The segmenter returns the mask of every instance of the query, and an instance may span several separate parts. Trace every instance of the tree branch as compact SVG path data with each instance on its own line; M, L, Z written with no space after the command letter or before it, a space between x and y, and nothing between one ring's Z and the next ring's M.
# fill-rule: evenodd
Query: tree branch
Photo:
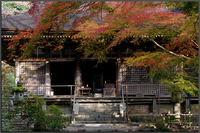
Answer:
M188 76L184 76L182 77L190 78L198 80L200 78Z
M196 42L189 37L189 38L197 47L198 49L199 46Z
M165 51L171 54L176 56L185 58L186 59L190 59L190 58L183 55L179 55L173 52L166 49L160 45L153 39L150 37L148 38L152 41L159 47Z

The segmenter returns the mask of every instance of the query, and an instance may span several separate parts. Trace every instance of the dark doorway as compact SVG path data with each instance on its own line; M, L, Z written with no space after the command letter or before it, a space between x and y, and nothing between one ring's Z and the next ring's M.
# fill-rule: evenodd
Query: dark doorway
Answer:
M89 85L87 86L92 88L92 91L90 92L94 93L94 90L97 88L102 88L103 90L103 85L105 82L108 83L114 83L115 85L116 79L116 68L115 61L108 61L108 63L101 63L96 67L94 66L98 63L95 61L81 61L82 80L83 86L86 86L87 84Z
M52 62L50 63L51 75L51 85L74 85L75 73L75 62ZM54 91L54 95L70 95L70 87L54 87L52 88Z

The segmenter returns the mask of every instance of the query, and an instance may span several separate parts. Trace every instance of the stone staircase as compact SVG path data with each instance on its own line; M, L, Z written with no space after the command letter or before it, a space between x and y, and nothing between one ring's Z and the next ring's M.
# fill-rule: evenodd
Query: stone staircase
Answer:
M124 118L122 114L120 114L120 103L78 103L79 107L79 111L78 115L75 115L75 123L122 123L124 122Z

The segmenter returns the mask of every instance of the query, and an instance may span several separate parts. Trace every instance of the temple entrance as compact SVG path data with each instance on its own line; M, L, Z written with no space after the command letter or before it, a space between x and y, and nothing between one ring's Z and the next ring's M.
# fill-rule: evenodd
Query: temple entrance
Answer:
M74 80L75 76L74 72L75 74L75 62L52 62L50 63L51 79L51 85L72 85L76 84L74 83L75 81ZM53 91L54 91L54 95L70 95L70 87L52 87Z
M102 92L105 83L116 83L116 70L115 61L108 61L108 63L102 63L97 65L99 66L95 67L95 65L98 63L95 61L81 61L82 80L82 86L86 87L87 86L92 88L91 94L92 93L94 93L96 91Z
M110 83L115 84L116 82L116 68L115 61L108 61L108 63L102 63L97 65L99 66L95 67L95 65L98 63L95 61L80 61L80 65L82 76L82 86L85 87L89 87L93 89L89 92L91 93L95 93L93 92L98 91L103 92L104 85L105 83L109 84ZM51 85L75 85L75 79L76 63L75 61L72 61L68 62L50 62L51 81ZM70 95L70 87L52 87L53 91L54 91L54 95Z

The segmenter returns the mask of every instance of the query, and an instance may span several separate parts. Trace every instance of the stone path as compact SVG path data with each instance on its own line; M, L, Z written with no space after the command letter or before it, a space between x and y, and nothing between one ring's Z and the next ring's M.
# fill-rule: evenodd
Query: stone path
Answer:
M65 133L66 132L153 132L151 131L158 132L155 130L150 129L152 130L149 129L149 128L145 130L144 128L143 130L143 127L141 131L141 125L139 127L139 123L133 123L129 124L72 124L66 128L63 129ZM185 129L179 131L190 132L198 132L199 127L195 126L195 128L193 125L192 129L188 129L187 130Z
M125 124L71 124L70 126L64 129L64 132L134 132L138 130L139 128L139 126L134 125L136 126Z

